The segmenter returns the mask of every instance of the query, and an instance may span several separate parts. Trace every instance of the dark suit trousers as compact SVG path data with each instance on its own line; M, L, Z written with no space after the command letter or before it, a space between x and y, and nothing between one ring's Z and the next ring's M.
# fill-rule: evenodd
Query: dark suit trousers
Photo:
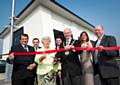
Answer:
M68 73L67 72L66 76L64 76L62 77L63 83L63 85L81 85L81 76L80 75L72 76Z
M31 78L22 79L16 80L12 80L12 85L34 85L34 82L35 78L33 77Z
M100 73L100 71L97 63L94 67L94 71L96 76L98 74L100 78L101 84L104 85L120 85L119 81L119 77L109 78L103 78Z
M101 78L101 81L102 85L120 85L119 82L119 81L118 77L114 78Z

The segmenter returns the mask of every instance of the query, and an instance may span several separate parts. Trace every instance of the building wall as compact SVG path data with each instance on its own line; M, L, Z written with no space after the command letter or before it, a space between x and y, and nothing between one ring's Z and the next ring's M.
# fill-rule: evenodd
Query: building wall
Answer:
M35 36L36 37L40 39L41 39L41 36L43 32L43 31L42 27L43 29L42 25L41 14L41 10L40 9L42 8L39 7L35 10L21 22L18 26L18 28L24 27L24 33L27 33L29 36L29 44L32 45L32 40Z
M63 17L58 15L54 13L52 13L52 21L53 25L52 23L54 29L56 29L60 31L63 31L64 29L64 28L68 27L69 29L70 27L74 36L72 36L76 39L78 39L78 37L82 31L86 31L89 35L91 40L96 40L96 37L93 32L92 32L86 28L79 25L74 22L68 20Z
M93 33L85 28L79 25L74 22L70 21L67 19L57 14L42 6L37 7L31 14L29 14L17 27L19 28L24 27L24 33L27 33L29 36L29 44L32 45L32 39L36 37L40 39L40 41L42 37L46 35L51 37L52 41L51 39L52 43L51 41L51 45L53 48L55 44L53 30L54 29L58 30L61 31L65 30L63 29L67 27L71 28L72 31L75 39L78 39L78 37L82 31L87 31L91 39L93 39L93 37L95 37ZM10 49L9 44L10 40L10 36L8 33L3 40L3 53L8 53ZM42 46L41 42L40 45L41 46Z
M9 33L4 37L3 42L3 46L2 53L4 54L9 53L10 47L11 49L10 44L10 34ZM3 59L6 59L7 56L2 56Z
M63 31L64 28L68 27L72 29L73 33L75 39L78 39L78 37L82 31L87 31L90 36L91 39L94 39L92 38L96 36L92 33L92 32L81 26L75 23L70 21L63 17L57 14L42 6L38 6L40 7L36 8L36 10L35 10L19 24L18 28L22 27L23 25L24 27L24 32L29 34L30 37L29 44L32 45L32 42L31 42L34 37L38 37L41 41L42 36L43 36L47 35L51 37L52 41L52 47L54 47L54 42L55 44L54 40L53 29L60 30L58 31Z

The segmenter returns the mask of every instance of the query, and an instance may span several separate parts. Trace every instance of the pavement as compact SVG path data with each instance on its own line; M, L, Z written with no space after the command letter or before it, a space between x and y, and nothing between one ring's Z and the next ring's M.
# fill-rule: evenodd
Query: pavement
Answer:
M11 83L9 82L5 82L5 73L0 73L0 85L11 85ZM98 82L100 82L97 77L99 76L96 76L96 80L97 78L96 83L95 85L101 85L100 83L98 84ZM36 85L36 84L35 83L35 85Z
M9 82L5 82L5 73L0 73L0 85L11 85L11 83Z

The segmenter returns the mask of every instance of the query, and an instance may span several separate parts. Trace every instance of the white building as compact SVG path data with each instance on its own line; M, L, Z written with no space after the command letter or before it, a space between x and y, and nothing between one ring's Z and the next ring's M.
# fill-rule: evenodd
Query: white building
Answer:
M29 40L29 44L32 45L32 39L36 37L38 37L40 39L45 35L47 35L51 37L52 41L52 43L51 43L54 48L55 44L55 38L58 34L62 34L64 28L68 27L72 29L74 37L76 40L82 31L87 31L90 37L90 39L95 40L96 38L93 32L93 28L94 26L89 23L73 13L67 9L62 6L54 0L32 0L30 4L16 17L19 18L15 21L15 25L18 27L14 29L13 38L13 40L14 44L18 43L18 38L21 33L26 33L28 34L30 39ZM3 32L2 31L0 36L3 40L3 46L2 53L8 53L10 49L9 43L10 41L10 28L5 28L5 30ZM5 57L4 55L3 57Z

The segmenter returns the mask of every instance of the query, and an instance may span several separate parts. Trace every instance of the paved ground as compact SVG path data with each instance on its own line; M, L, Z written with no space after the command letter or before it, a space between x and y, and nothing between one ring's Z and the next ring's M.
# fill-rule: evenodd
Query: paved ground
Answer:
M5 82L5 74L4 73L0 73L0 85L11 85L11 83L9 82ZM99 76L97 74L95 77L95 85L101 85L99 78ZM36 84L35 83L35 85L36 85Z
M5 75L4 77L5 74L4 73L0 73L0 85L12 85L8 82L5 82Z

